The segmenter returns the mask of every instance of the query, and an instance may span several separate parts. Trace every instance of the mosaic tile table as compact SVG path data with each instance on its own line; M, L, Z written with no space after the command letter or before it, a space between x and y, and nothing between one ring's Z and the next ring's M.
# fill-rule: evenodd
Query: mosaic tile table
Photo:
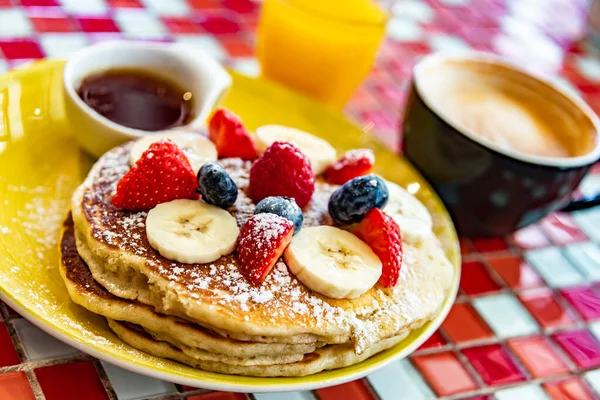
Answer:
M227 400L254 398L258 400L358 399L409 400L433 399L562 400L600 399L600 220L600 209L566 215L557 214L508 238L461 241L464 260L460 297L440 330L409 359L402 360L360 381L314 392L265 395L211 393L139 376L96 360L53 339L1 304L0 329L0 400L43 398L50 400L147 399ZM579 92L596 110L600 112L600 59L588 46L579 42L585 31L585 0L399 0L389 25L389 35L371 76L347 107L348 116L393 148L398 146L397 128L413 64L430 51L471 48L499 52L541 73L560 74L566 85ZM203 48L233 68L254 75L258 69L253 53L259 3L243 0L0 0L0 72L43 57L64 57L89 43L120 37L144 40L184 41ZM600 190L600 173L587 179L580 191L590 195Z

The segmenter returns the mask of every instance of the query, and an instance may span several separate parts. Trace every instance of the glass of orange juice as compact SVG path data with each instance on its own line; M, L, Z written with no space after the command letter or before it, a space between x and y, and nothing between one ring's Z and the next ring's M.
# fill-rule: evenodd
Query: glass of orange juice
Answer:
M342 107L366 76L372 66L378 47L383 38L388 17L388 13L373 0L264 0L261 13L258 34L258 57L263 76L281 83L336 107Z

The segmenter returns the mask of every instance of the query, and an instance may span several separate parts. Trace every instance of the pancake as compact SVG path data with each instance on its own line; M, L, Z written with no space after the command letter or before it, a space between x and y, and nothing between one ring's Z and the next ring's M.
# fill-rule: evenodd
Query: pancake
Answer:
M408 332L403 332L393 337L381 341L366 350L360 355L356 354L352 345L329 345L304 356L300 361L286 364L262 366L246 366L230 365L218 362L200 361L188 356L180 349L166 342L153 339L151 335L142 328L138 326L109 319L108 322L110 327L121 340L135 348L158 357L171 359L196 368L219 373L266 377L297 376L304 376L314 374L326 370L340 368L358 363L397 344L408 335Z
M320 340L330 344L352 342L358 355L379 341L396 336L401 332L418 327L435 316L442 304L452 280L452 269L437 239L433 235L420 242L403 243L404 258L399 284L389 294L376 285L357 299L345 300L330 299L308 289L293 276L281 259L261 286L250 286L238 271L239 265L234 253L209 264L181 264L161 257L148 243L145 233L146 212L129 212L117 210L110 202L118 180L129 170L128 159L131 143L110 150L96 164L85 181L73 196L72 209L77 236L77 245L80 255L92 269L93 276L110 292L116 296L141 302L161 313L182 317L230 337L253 341L268 340L289 343ZM252 215L254 206L245 193L248 183L249 163L234 159L220 160L240 189L238 199L230 211L240 226ZM304 211L305 227L332 223L326 209L328 200L335 186L319 181L312 200Z
M390 297L376 286L357 299L349 300L328 299L307 289L287 271L287 267L281 261L260 287L249 286L238 271L238 263L235 255L228 255L209 265L186 265L162 258L146 241L144 225L146 212L131 213L115 209L110 202L116 183L128 169L128 156L130 143L112 150L100 159L86 180L73 197L73 214L78 234L82 235L81 249L85 243L96 262L111 271L132 271L143 276L132 280L146 288L155 295L141 298L132 285L126 285L119 297L137 298L166 313L183 314L192 320L207 324L218 329L253 337L258 336L287 337L301 335L314 335L329 343L338 343L349 340L357 343L367 343L393 336L395 332L415 321L431 318L440 306L451 279L452 270L435 238L428 243L420 243L420 248L415 257L406 257L407 251L405 244L405 258L402 276L408 270L416 273L410 275L418 279L410 287L426 293L424 297L413 296L405 285L399 284ZM241 226L251 214L253 206L245 194L249 164L237 160L224 160L223 164L241 189L238 199L231 211ZM305 223L309 226L329 223L325 201L335 186L321 182L307 211ZM82 252L82 257L90 264L94 264L94 260ZM411 260L417 260L414 266L409 264ZM105 285L111 291L112 285Z
M318 344L275 344L257 343L236 341L223 337L208 330L175 317L159 314L150 307L137 302L116 297L95 281L87 266L79 255L75 243L73 222L70 216L63 225L63 233L60 245L60 271L70 296L75 303L94 313L116 320L128 322L146 327L150 331L163 338L177 338L177 342L195 351L197 359L234 361L248 363L248 359L265 356L280 356L292 355L294 359L302 358L303 354L313 352ZM262 362L268 361L263 357ZM270 361L276 361L273 357Z

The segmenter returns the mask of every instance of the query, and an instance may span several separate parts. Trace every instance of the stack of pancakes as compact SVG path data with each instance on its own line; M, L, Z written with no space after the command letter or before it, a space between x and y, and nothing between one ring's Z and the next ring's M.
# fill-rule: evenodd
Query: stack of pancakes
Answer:
M391 293L376 286L356 299L331 299L311 291L292 275L281 259L260 286L253 286L240 274L235 252L209 264L184 264L163 258L149 245L145 231L146 212L129 212L116 209L110 201L118 181L129 169L129 143L107 152L96 164L85 181L73 195L70 217L65 221L61 249L61 272L73 302L107 318L110 328L126 343L148 353L214 372L255 376L301 376L357 363L398 343L409 333L434 317L440 308L451 284L453 271L436 237L432 234L421 240L403 243L404 259L399 283ZM250 164L234 158L220 161L240 189L237 201L230 211L240 226L253 214L254 205L246 195ZM305 226L331 225L327 211L328 200L335 186L318 181L312 201L304 211Z

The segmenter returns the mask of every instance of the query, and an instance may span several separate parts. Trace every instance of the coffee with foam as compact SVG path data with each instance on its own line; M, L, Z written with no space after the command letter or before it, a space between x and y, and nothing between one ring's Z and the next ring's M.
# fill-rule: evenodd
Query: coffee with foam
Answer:
M434 65L424 70L419 90L422 96L431 107L456 128L476 136L485 144L510 152L546 157L560 158L582 156L592 151L595 145L595 129L583 112L569 99L545 83L501 64L475 62L467 60L448 60L440 65Z

